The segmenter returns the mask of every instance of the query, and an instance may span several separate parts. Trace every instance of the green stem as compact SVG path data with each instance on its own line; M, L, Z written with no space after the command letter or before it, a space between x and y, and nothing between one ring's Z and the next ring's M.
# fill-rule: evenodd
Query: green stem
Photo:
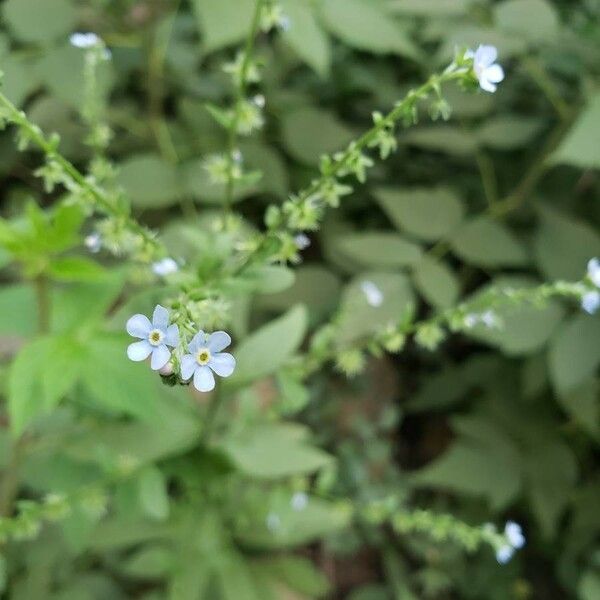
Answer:
M225 213L230 214L234 195L235 181L233 175L235 164L235 153L238 143L238 131L241 113L240 108L245 99L248 82L247 80L249 68L251 66L255 42L259 29L261 13L265 0L256 0L254 12L245 45L242 63L240 70L239 79L236 83L235 100L233 118L229 128L227 144L228 162L228 172L227 181L225 187Z
M70 162L57 151L55 143L46 138L40 128L29 121L24 112L18 109L4 94L0 93L0 107L4 108L4 117L18 127L26 134L26 138L43 151L49 161L56 163L71 182L84 191L92 197L98 209L106 214L125 221L129 230L142 238L145 243L159 254L162 249L155 237L150 231L131 218L128 207L118 205L110 200L102 189L95 183L86 177Z

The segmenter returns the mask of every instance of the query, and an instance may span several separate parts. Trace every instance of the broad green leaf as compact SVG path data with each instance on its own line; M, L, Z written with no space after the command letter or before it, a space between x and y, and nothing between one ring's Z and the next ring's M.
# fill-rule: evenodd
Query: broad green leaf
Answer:
M298 161L311 165L316 165L321 155L331 153L341 149L347 145L354 137L354 132L331 113L322 109L308 106L298 108L284 115L282 121L282 137L286 150Z
M600 319L584 315L579 315L564 324L553 339L550 348L548 357L551 378L555 388L560 395L572 392L594 374L600 364Z
M341 236L335 240L335 248L346 257L365 267L378 268L402 267L415 264L422 257L422 250L420 246L405 239L400 234L372 232L374 233L354 233Z
M413 310L415 298L408 278L404 275L395 273L375 272L366 272L355 278L348 284L343 293L338 324L339 330L337 342L342 345L350 343L377 332L391 323L397 323ZM362 288L364 281L372 283L378 288L382 295L382 302L380 306L371 306Z
M496 117L486 120L478 130L476 135L481 145L500 150L511 150L522 147L532 142L535 137L539 135L544 125L543 119L532 117L524 117L517 115L506 115Z
M174 562L173 552L169 549L161 545L148 545L128 556L125 561L120 567L126 576L145 580L150 579L161 579L167 576Z
M583 169L600 168L600 145L597 141L600 137L600 92L590 99L586 109L581 114L568 134L551 158L552 163L568 164Z
M280 293L294 285L295 275L294 271L287 267L272 265L265 265L254 269L249 270L248 276L255 286L257 291L262 294L271 294Z
M453 231L463 219L464 209L460 199L448 188L416 188L410 189L380 188L375 191L374 195L390 219L397 227L426 241L435 241Z
M134 363L127 358L126 350L128 345L132 340L122 335L96 334L85 347L83 361L83 382L95 405L103 409L131 416L148 421L155 421L159 419L160 400L157 393L158 379L147 364Z
M558 14L552 4L546 0L505 0L495 6L495 18L496 24L501 30L521 36L526 39L533 41L538 41L550 39L557 33L559 26Z
M145 154L130 157L120 165L119 182L126 190L134 206L142 208L162 208L176 203L180 193L179 177L175 167L158 156L153 154Z
M39 338L22 348L13 363L9 374L8 391L9 397L8 406L12 431L15 436L20 435L26 427L39 417L50 412L73 386L80 373L79 347L68 338L49 336Z
M460 286L458 281L452 270L445 264L433 259L423 257L423 259L414 266L412 274L415 285L417 289L429 303L438 308L447 308L455 304L460 294Z
M307 324L307 311L303 306L298 305L279 318L272 321L247 337L235 350L237 365L235 372L226 382L239 386L264 377L277 371L279 367L286 363L300 345L305 335Z
M41 85L40 77L36 68L36 63L28 56L24 57L19 54L12 54L2 59L2 91L15 105L20 106L27 97Z
M600 595L600 573L596 572L589 568L582 576L579 581L577 589L578 597L579 600L596 600Z
M5 335L30 336L37 330L37 305L35 291L32 285L21 284L5 286L0 289L0 334ZM18 306L18 310L14 309Z
M454 252L464 261L477 266L485 267L522 266L528 263L527 251L507 227L487 217L481 216L468 221L457 230L452 237L451 244Z
M89 258L81 257L63 257L52 260L49 266L49 274L53 280L64 282L96 282L100 281L106 277L106 271L102 266Z
M291 27L283 33L283 37L300 58L316 71L320 75L324 77L329 73L331 58L331 45L328 37L319 24L315 16L313 7L310 3L300 2L296 0L283 0L281 4L285 14L290 19Z
M139 475L137 481L139 500L141 506L145 514L149 517L156 520L165 520L169 515L169 498L167 488L167 483L164 475L157 467L151 466L147 466Z
M390 12L394 13L427 17L443 18L463 15L468 12L470 5L468 0L390 0L389 5Z
M326 595L330 589L330 585L326 576L315 566L311 560L300 556L290 555L285 556L277 556L265 561L265 569L271 574L284 583L290 588L311 598L320 598Z
M65 35L71 31L76 21L76 13L72 2L68 0L8 0L3 4L2 13L5 21L18 38L27 42L46 43Z
M564 442L551 440L544 444L538 444L525 460L525 475L528 481L528 491L534 514L539 524L542 534L546 538L551 538L555 533L558 525L558 521L568 504L571 497L572 490L577 478L577 466L576 459L572 451Z
M538 266L544 275L551 280L556 279L578 280L582 278L586 271L586 267L589 259L600 254L600 236L596 230L588 224L561 213L548 209L542 209L540 213L540 224L534 238L533 248Z
M600 441L600 403L598 399L600 396L600 382L597 380L591 380L587 383L570 392L559 394L558 401L570 417L578 424L580 428L589 433L595 440Z
M383 5L369 0L324 0L321 4L321 13L325 24L330 32L352 47L370 52L383 54L392 53L414 59L420 59L422 54L404 29L384 9Z
M241 42L249 31L255 4L254 0L197 0L193 0L192 4L198 19L199 25L203 35L203 47L206 52L211 52L218 49Z
M413 145L431 152L438 152L461 158L472 156L477 148L477 140L473 134L457 126L449 125L427 125L410 129L404 133L400 139L400 143L408 145Z
M313 473L331 462L331 457L321 450L312 446L306 441L297 435L299 430L288 425L280 424L278 425L266 425L249 428L224 442L221 447L239 469L250 476L265 479L275 479L292 475Z

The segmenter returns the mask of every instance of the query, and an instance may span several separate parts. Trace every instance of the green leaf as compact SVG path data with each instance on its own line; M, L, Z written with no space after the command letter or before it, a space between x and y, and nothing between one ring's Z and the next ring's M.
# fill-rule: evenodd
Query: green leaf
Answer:
M392 233L374 233L359 233L343 235L337 238L334 243L337 250L346 257L365 267L379 268L384 267L401 267L413 265L422 257L421 247L405 239L400 235Z
M324 110L309 106L305 106L294 110L284 115L281 123L282 129L282 139L286 149L295 159L309 165L317 165L322 154L329 154L346 146L354 137L354 132L333 114Z
M600 319L584 315L578 315L563 325L553 339L548 356L551 379L557 392L562 395L573 391L587 380L594 375L600 363Z
M19 435L36 419L52 410L60 400L73 386L79 375L80 366L79 359L80 354L78 346L68 338L52 336L39 338L22 348L11 366L8 383L9 397L8 406L12 431L15 436Z
M414 295L408 279L405 275L393 273L377 272L365 272L351 281L344 290L340 310L338 324L339 328L337 342L341 345L350 343L377 332L391 323L396 323L413 310L414 306ZM366 281L372 282L382 293L383 299L381 306L370 306L361 286Z
M37 330L37 305L35 293L33 286L22 284L5 286L0 289L0 334L7 335L30 336ZM14 307L19 307L19 310L15 310Z
M373 193L394 225L426 241L435 241L443 237L455 229L463 219L464 209L461 201L449 188L419 188L407 189L379 188Z
M598 142L600 135L600 92L590 99L587 107L579 117L574 125L551 158L552 163L567 164L583 169L600 168L600 146Z
M75 7L67 0L44 0L40 2L36 0L7 0L2 7L3 16L5 21L18 38L28 42L45 43L66 35L73 29L76 19Z
M370 0L324 0L321 4L322 17L328 30L347 44L360 50L381 54L392 53L414 59L421 59L421 52L398 22L393 19L384 9L382 5Z
M544 207L540 212L540 224L534 238L533 248L538 266L545 276L550 279L557 279L580 280L585 273L587 264L590 258L600 254L600 237L595 229L588 224Z
M280 424L278 425L266 425L249 428L224 442L221 447L234 463L238 469L251 476L263 479L275 479L293 475L313 473L331 462L331 457L320 449L312 447L304 438L306 431L299 426Z
M222 109L217 106L210 103L206 103L205 107L209 113L217 123L227 130L232 124L232 117L230 113L226 110Z
M150 579L161 579L167 576L173 564L174 560L172 551L163 546L157 545L150 545L142 548L126 558L125 562L119 566L126 576L145 580Z
M532 41L539 41L550 39L559 31L559 20L557 12L550 2L543 0L505 0L495 6L495 20L498 28L512 34L516 34Z
M326 595L330 589L330 585L326 576L308 559L300 556L289 555L287 556L276 556L267 561L265 565L269 572L279 579L288 587L310 598L320 598Z
M578 583L577 591L578 597L577 595L578 600L597 600L600 596L600 574L590 569L585 572Z
M505 226L484 215L470 220L458 229L452 237L451 244L453 251L463 260L474 265L483 267L522 266L528 263L528 256L524 247Z
M176 202L180 194L179 176L175 167L158 156L153 154L144 154L130 157L120 165L119 182L126 190L134 206L142 208L161 208L170 206Z
M412 274L416 288L429 303L438 308L447 308L455 304L460 294L460 286L458 281L452 270L446 265L434 259L424 257L421 261L414 266Z
M84 384L95 404L99 407L145 420L154 421L159 420L160 401L157 394L158 377L144 364L134 363L127 358L126 352L127 346L132 340L122 335L101 334L97 333L86 347L82 375Z
M499 150L511 150L522 147L532 142L534 138L538 136L544 125L543 119L532 117L525 117L517 115L503 115L486 120L483 125L479 128L476 134L480 144L487 147Z
M89 258L81 257L62 257L53 259L49 266L48 271L51 278L57 281L68 282L96 282L102 280L106 277L106 270L99 264Z
M167 483L164 475L159 469L153 466L147 466L139 475L137 481L139 500L141 506L145 514L149 517L156 520L164 520L168 518L169 514L169 498L167 488Z
M558 401L563 408L572 419L585 431L597 441L600 441L600 404L598 400L600 392L600 382L597 380L589 380L589 382L570 392L559 394Z
M284 0L281 2L285 15L290 19L291 27L283 33L283 38L303 61L316 71L320 75L324 77L329 73L331 60L331 45L329 39L315 17L313 6L309 3L299 2L295 0Z
M391 0L388 4L390 11L394 13L426 17L450 17L464 15L470 8L469 0Z
M237 365L235 372L226 382L239 386L264 377L277 371L281 366L287 362L300 345L305 335L307 324L307 313L305 307L298 305L279 318L270 322L246 338L235 350Z
M241 42L249 31L255 4L254 0L220 0L216 2L212 0L193 0L192 5L195 11L203 37L203 47L206 52L211 52L218 49Z
M457 126L447 125L426 125L406 131L400 139L400 143L408 145L413 145L426 150L434 152L440 152L451 156L455 156L460 158L471 157L477 149L477 140L473 134Z

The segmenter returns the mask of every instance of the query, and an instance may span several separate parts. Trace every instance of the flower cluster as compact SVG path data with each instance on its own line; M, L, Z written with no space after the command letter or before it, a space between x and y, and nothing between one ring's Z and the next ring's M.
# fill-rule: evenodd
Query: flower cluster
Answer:
M497 561L501 564L507 564L513 556L515 551L524 547L526 541L520 525L512 521L508 521L505 526L504 533L506 542L497 549L496 556Z
M151 321L145 315L139 314L133 316L127 321L126 329L128 334L141 340L130 344L127 350L128 357L134 361L142 361L151 356L151 369L169 374L174 373L171 348L175 349L181 346L178 324L170 324L169 310L157 304ZM181 357L180 370L182 381L187 382L193 381L194 388L202 392L208 392L214 389L215 383L213 372L222 377L229 377L234 371L236 364L235 358L230 354L222 351L231 344L231 338L225 331L219 331L209 334L199 331L187 345L187 352Z
M582 308L589 314L594 314L600 306L600 260L597 258L593 258L588 262L587 269L587 276L589 280L596 288L585 293L582 298Z

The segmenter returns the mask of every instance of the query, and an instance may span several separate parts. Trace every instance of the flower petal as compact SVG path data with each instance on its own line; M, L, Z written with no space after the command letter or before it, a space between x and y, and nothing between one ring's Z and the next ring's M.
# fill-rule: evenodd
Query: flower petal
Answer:
M488 92L493 93L495 92L497 88L496 84L493 83L487 80L483 74L479 79L480 87L484 90Z
M157 305L154 310L152 322L153 327L162 331L165 333L169 324L169 311L165 308L160 305Z
M504 77L504 71L502 67L498 64L493 64L485 69L484 75L487 80L496 83L503 81Z
M582 308L589 314L594 314L600 307L600 292L596 291L590 291L583 295L582 302Z
M142 339L147 339L148 336L152 328L150 321L145 315L140 314L136 314L128 320L126 325L126 329L129 335Z
M209 365L216 374L222 377L229 377L233 372L236 366L236 360L230 353L217 353L212 356Z
M179 342L179 333L178 326L175 324L168 326L166 333L165 340L164 338L164 343L169 346L174 347L178 346Z
M215 380L212 372L208 366L199 366L199 368L195 371L194 376L194 386L198 391L203 392L207 392L213 390L215 386Z
M149 356L153 349L153 348L149 342L145 340L133 343L128 346L127 353L129 359L137 362L145 360Z
M208 347L212 354L217 353L228 347L231 343L231 337L226 332L222 331L218 331L209 335L208 342Z
M153 349L151 361L151 368L154 370L159 370L163 368L168 362L171 356L171 353L168 349L166 345L162 344Z
M498 53L496 47L489 45L480 45L477 49L475 53L474 60L477 64L485 68L490 66L496 61Z
M592 258L588 263L587 268L587 272L588 276L593 283L596 287L600 287L600 260L597 258Z
M192 354L187 354L182 357L181 364L181 375L183 380L189 380L194 374L198 365L195 358Z
M188 349L190 353L195 354L203 347L206 347L206 337L205 333L201 330L191 340L188 345Z

